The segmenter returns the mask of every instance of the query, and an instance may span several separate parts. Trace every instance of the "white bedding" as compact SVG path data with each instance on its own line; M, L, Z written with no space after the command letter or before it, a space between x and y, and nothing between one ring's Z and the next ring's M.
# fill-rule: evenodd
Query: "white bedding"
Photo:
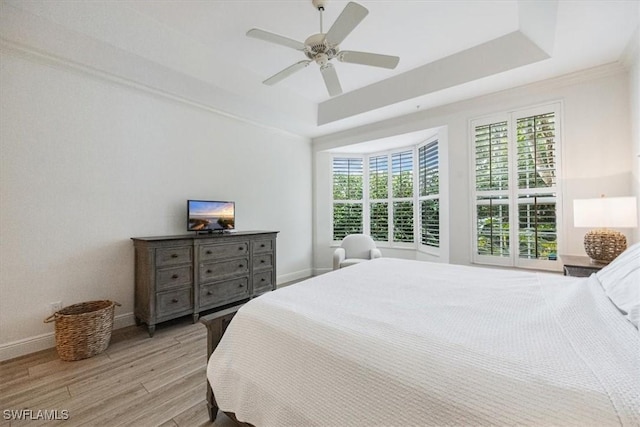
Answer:
M640 426L640 337L637 330L606 297L595 275L583 279L554 275L479 268L382 258L325 274L256 298L240 309L208 363L207 375L221 410L235 413L238 419L260 427L277 426L546 425Z

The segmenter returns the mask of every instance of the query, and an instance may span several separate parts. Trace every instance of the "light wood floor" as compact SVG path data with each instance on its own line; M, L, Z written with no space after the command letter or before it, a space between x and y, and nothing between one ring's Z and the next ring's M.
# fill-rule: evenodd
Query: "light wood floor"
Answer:
M44 426L55 425L74 426L78 425L103 426L202 426L229 427L235 424L221 413L214 424L209 423L205 401L206 387L206 328L200 324L192 324L189 317L159 325L153 338L149 338L144 327L128 327L113 332L110 346L104 353L82 361L66 362L59 360L54 348L0 363L0 427L31 425ZM35 415L38 410L67 410L70 418L65 421L7 421L4 410L16 410L31 409Z

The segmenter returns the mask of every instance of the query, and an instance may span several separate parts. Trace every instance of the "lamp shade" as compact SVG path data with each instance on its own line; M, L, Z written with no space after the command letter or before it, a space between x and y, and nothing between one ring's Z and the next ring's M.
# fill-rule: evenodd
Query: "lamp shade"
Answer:
M574 227L599 228L633 228L638 226L637 202L635 197L601 197L603 198L584 199L574 200Z

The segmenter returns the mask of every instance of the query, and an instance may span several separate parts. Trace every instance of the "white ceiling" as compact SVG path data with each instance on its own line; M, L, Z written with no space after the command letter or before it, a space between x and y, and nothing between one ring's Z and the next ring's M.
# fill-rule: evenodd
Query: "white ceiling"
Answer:
M302 41L319 30L319 14L309 0L232 0L89 0L85 1L1 0L5 4L187 75L227 94L234 102L212 106L237 116L310 137L314 137L435 106L619 60L640 22L639 0L530 1L526 0L452 0L408 1L358 0L370 13L342 44L340 48L401 56L399 66L393 70L342 63L335 64L345 94L329 100L317 64L313 64L274 86L261 85L261 81L290 65L305 58L301 52L244 36L247 30L256 27ZM528 64L515 63L502 70L488 69L493 75L474 73L479 64L471 62L474 46L483 45L490 51L494 40L515 33L524 34L543 55ZM329 0L323 17L325 33L348 2ZM513 55L506 50L502 59L506 64ZM420 87L419 81L432 82L432 87ZM524 48L515 43L513 53ZM452 63L441 62L448 57Z

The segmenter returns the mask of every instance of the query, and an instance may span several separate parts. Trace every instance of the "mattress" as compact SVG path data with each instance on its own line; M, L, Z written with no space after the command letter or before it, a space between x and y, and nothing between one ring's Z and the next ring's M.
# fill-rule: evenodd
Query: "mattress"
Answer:
M595 275L588 278L572 278L549 273L536 273L450 265L386 258L380 258L326 274L266 294L245 304L237 313L209 361L206 373L220 409L256 426L398 426L449 425L640 425L640 337L637 330L606 297Z

